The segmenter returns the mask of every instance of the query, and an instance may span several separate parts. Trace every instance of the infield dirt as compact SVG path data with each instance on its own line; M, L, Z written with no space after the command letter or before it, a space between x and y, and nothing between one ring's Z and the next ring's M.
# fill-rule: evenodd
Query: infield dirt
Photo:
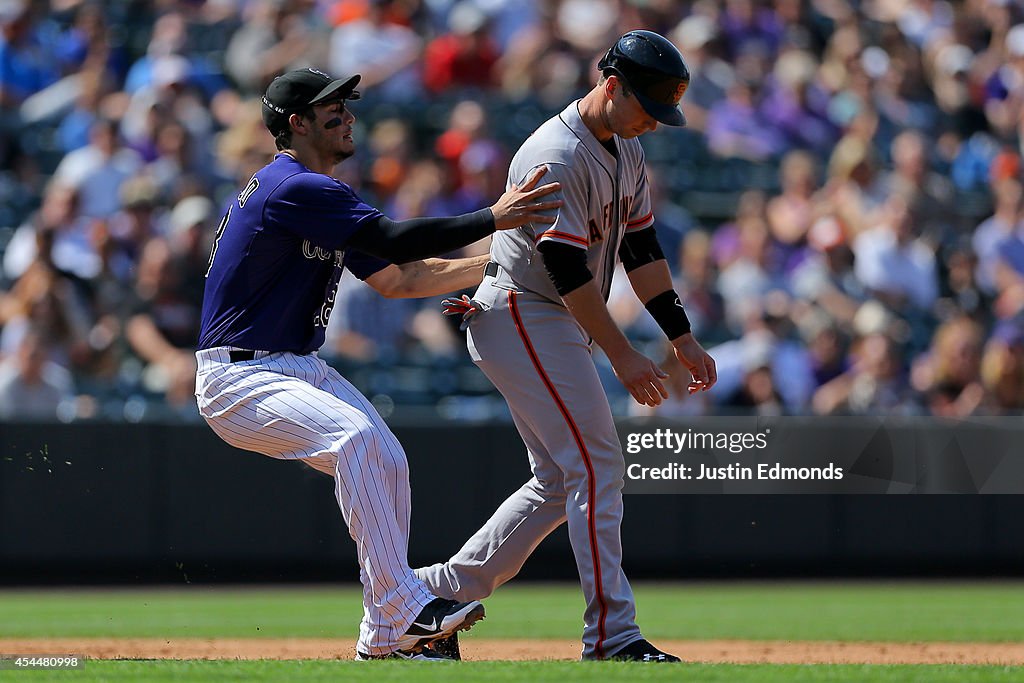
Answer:
M754 664L975 664L1024 665L1024 643L898 642L782 641L725 640L674 641L657 640L657 645L692 662ZM355 653L351 641L336 639L154 639L67 638L63 639L0 639L0 652L27 654L73 654L96 659L205 659L209 660L294 659L352 659ZM465 660L573 660L579 657L580 643L566 640L499 640L464 638L462 649Z

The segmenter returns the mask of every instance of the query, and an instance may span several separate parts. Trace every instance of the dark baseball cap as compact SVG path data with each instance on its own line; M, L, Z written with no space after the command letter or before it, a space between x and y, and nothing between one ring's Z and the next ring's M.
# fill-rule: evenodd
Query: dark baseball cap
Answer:
M268 87L262 101L262 117L267 128L274 133L286 127L288 118L291 114L301 111L312 105L322 104L339 100L359 100L360 94L354 89L362 77L358 74L346 79L334 79L319 70L308 68L291 71L275 78Z
M678 105L689 84L690 74L679 51L671 41L656 33L644 30L634 30L622 35L600 60L598 67L603 73L610 71L623 79L647 113L661 123L673 126L687 126L687 120Z

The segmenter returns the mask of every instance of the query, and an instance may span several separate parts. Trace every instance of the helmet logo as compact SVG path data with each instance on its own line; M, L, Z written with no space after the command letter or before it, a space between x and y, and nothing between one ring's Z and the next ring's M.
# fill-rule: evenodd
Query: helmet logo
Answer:
M674 103L678 103L686 91L688 87L688 81L680 81L677 86L673 97Z

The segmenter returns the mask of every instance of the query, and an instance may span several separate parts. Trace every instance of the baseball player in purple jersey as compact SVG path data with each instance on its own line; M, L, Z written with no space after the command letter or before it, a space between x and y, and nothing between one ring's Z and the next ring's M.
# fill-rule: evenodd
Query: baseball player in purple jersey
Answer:
M617 257L622 261L633 289L671 341L677 357L692 375L689 392L709 389L716 381L715 363L694 338L656 237L643 151L637 138L661 124L686 125L678 104L690 77L678 50L662 36L646 31L633 31L621 37L599 63L602 78L588 94L542 125L522 146L510 164L510 186L543 165L561 185L562 204L552 225L535 224L495 235L484 280L464 309L468 323L468 344L472 358L506 398L519 433L527 446L533 477L498 508L491 518L449 561L415 571L435 594L457 600L481 599L517 574L529 554L550 532L566 521L587 605L584 615L583 658L662 662L679 660L646 642L635 622L634 596L621 567L621 528L624 461L610 408L591 357L591 340L605 351L618 377L639 404L655 406L668 396L659 367L632 347L609 315L606 302ZM455 636L446 638L441 650L458 643Z
M557 189L557 183L534 189L543 170L503 195L491 208L452 218L426 218L394 222L360 200L350 187L330 176L336 165L353 154L352 116L346 101L357 99L359 75L337 81L318 71L307 69L285 73L270 84L263 99L263 117L280 150L272 162L256 173L229 206L219 226L207 274L199 344L196 392L199 411L214 431L229 444L277 458L298 460L335 478L336 499L356 545L364 594L364 609L357 646L357 658L446 659L423 645L469 627L483 616L484 608L477 600L457 601L437 596L411 571L407 561L410 500L407 460L401 446L369 401L318 356L344 267L388 295L427 296L475 285L482 275L483 259L419 260L462 247L498 230L551 219L539 213L561 204L536 199Z

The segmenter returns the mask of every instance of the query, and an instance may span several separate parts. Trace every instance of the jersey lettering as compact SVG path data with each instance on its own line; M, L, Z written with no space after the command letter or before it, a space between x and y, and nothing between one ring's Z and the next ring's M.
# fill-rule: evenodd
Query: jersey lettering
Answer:
M333 308L341 278L341 274L339 269L328 282L323 305L314 313L313 325L320 328L326 328ZM336 270L344 267L345 250L336 250L332 252L314 245L308 240L302 240L302 253L305 258L326 261L333 260Z
M324 302L319 310L315 315L313 323L317 327L326 328L333 309L340 281L340 274L336 274L328 284L328 288Z
M332 252L318 246L314 246L308 239L302 241L302 252L304 257L311 260L329 261L333 259L336 266L340 267L344 259L345 250L336 250Z
M233 207L233 205L229 206L229 207L217 229L215 234L215 238L208 264L208 268L205 275L208 278L213 265L216 254L222 237L229 221Z
M588 220L589 243L593 245L603 240L605 236L613 227L613 222L614 202L609 202L602 207L601 216L602 225L599 226L596 221L592 218ZM626 224L632 208L633 196L625 196L620 198L619 203L620 209L619 224Z
M243 208L246 202L259 187L259 179L255 176L253 176L247 185L238 196L239 207Z
M628 223L631 212L633 201L633 196L625 196L620 198L620 207L621 209L620 222L624 224Z

